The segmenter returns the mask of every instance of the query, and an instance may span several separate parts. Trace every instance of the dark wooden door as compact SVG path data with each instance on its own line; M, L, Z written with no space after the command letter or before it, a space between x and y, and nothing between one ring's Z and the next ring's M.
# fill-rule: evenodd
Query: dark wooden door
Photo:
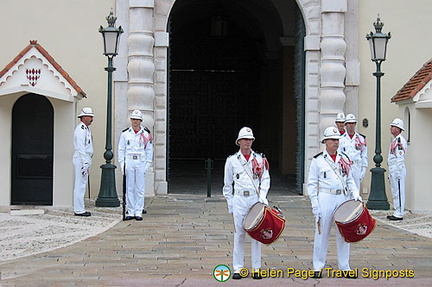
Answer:
M256 50L256 46L252 39L243 37L244 33L233 28L231 36L220 38L211 37L205 25L198 21L192 26L172 32L170 52L169 120L169 135L170 159L200 159L205 158L224 159L230 154L236 152L235 140L239 130L244 126L249 126L258 131L260 98L260 80L261 62Z
M53 118L54 112L51 103L43 96L32 94L28 94L18 99L13 108L12 115L12 176L11 205L52 205L53 201Z

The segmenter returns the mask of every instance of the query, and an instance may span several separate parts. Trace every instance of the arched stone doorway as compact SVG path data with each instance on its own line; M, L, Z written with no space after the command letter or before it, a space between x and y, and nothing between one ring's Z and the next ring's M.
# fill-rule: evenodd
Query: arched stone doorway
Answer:
M168 164L168 177L171 192L183 191L191 193L190 182L197 181L202 184L200 190L206 190L206 171L204 167L204 160L209 158L214 160L212 185L219 194L222 183L223 164L226 157L237 150L234 141L240 128L246 125L253 128L256 138L253 149L266 154L271 163L272 183L272 190L285 193L292 191L300 193L303 173L304 151L297 147L304 147L304 95L304 64L303 41L305 31L302 17L294 0L282 12L274 7L271 1L250 1L246 4L242 1L211 1L177 0L172 8L167 29L170 33L168 80L168 145L169 149Z
M13 106L12 115L12 130L11 177L11 205L53 205L53 142L54 120L54 108L46 97L34 94L28 94L19 98Z

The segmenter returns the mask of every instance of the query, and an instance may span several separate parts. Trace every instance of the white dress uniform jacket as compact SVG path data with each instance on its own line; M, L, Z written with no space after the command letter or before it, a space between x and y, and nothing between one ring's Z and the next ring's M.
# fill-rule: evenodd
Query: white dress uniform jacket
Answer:
M345 154L338 152L335 162L326 151L316 155L312 160L309 171L307 190L311 201L313 212L317 222L315 233L313 259L313 267L315 271L320 271L325 267L330 231L334 221L334 211L345 201L351 199L361 200L358 190L349 167L350 160ZM345 241L336 227L338 265L340 270L350 270L349 259L350 245Z
M75 150L73 158L73 162L75 169L75 175L74 198L74 213L84 213L85 211L84 200L85 190L88 179L88 173L91 166L93 153L93 141L91 132L89 128L81 121L76 127L74 131L74 148Z
M406 169L404 161L407 148L407 142L401 134L400 134L394 138L390 145L388 157L389 175L393 200L395 211L393 215L396 217L403 217L404 213L405 199L405 191Z
M136 134L132 127L129 128L123 131L120 138L118 149L118 159L121 169L126 175L126 203L129 216L142 216L142 211L144 207L145 189L145 176L151 164L153 156L152 136L149 130L141 126L140 130Z
M352 174L355 181L358 189L360 189L360 184L365 175L368 165L367 152L366 137L356 132L355 133L352 139L348 134L349 133L344 133L341 137L339 145L339 151L340 151L348 155L348 156L353 163L352 168Z
M223 189L223 194L227 201L229 213L233 214L235 227L233 255L233 265L234 273L237 273L240 269L244 267L244 255L245 237L246 233L243 227L243 223L246 216L252 206L259 201L263 203L268 204L266 197L270 186L270 178L268 169L264 168L261 178L252 172L252 164L255 158L259 165L263 165L263 159L262 155L252 151L251 156L247 162L245 158L240 151L235 154L227 158L225 166L224 184ZM261 268L261 243L251 238L251 252L252 268L256 269ZM253 181L246 170L250 171ZM259 188L259 196L257 193L256 188Z

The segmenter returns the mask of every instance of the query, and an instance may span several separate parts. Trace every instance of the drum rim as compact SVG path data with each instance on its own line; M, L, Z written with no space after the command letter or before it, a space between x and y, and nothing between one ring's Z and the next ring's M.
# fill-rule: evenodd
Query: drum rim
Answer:
M335 211L333 216L336 223L343 224L347 224L351 223L359 218L364 212L365 207L363 202L358 201L353 199L349 199L338 206L338 207ZM349 202L357 202L360 204L358 205L363 207L361 212L355 217L348 221L340 221L336 220L335 216L337 211L338 211L340 207Z
M259 226L260 222L261 222L265 215L266 205L260 202L256 202L256 203L252 205L248 212L248 213L245 218L243 222L243 227L246 231L250 231L253 230ZM261 205L262 207L262 211L263 211L260 216L258 221L251 227L250 228L246 228L246 220L250 212L254 207L259 206L257 205ZM257 218L256 216L255 218Z

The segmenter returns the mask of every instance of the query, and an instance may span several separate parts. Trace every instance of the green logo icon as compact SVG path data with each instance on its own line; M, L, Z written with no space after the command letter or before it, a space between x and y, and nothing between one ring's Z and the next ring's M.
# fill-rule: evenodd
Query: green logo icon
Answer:
M221 264L215 267L213 271L213 275L214 279L220 282L225 282L229 279L231 275L231 271L229 267L227 265Z

